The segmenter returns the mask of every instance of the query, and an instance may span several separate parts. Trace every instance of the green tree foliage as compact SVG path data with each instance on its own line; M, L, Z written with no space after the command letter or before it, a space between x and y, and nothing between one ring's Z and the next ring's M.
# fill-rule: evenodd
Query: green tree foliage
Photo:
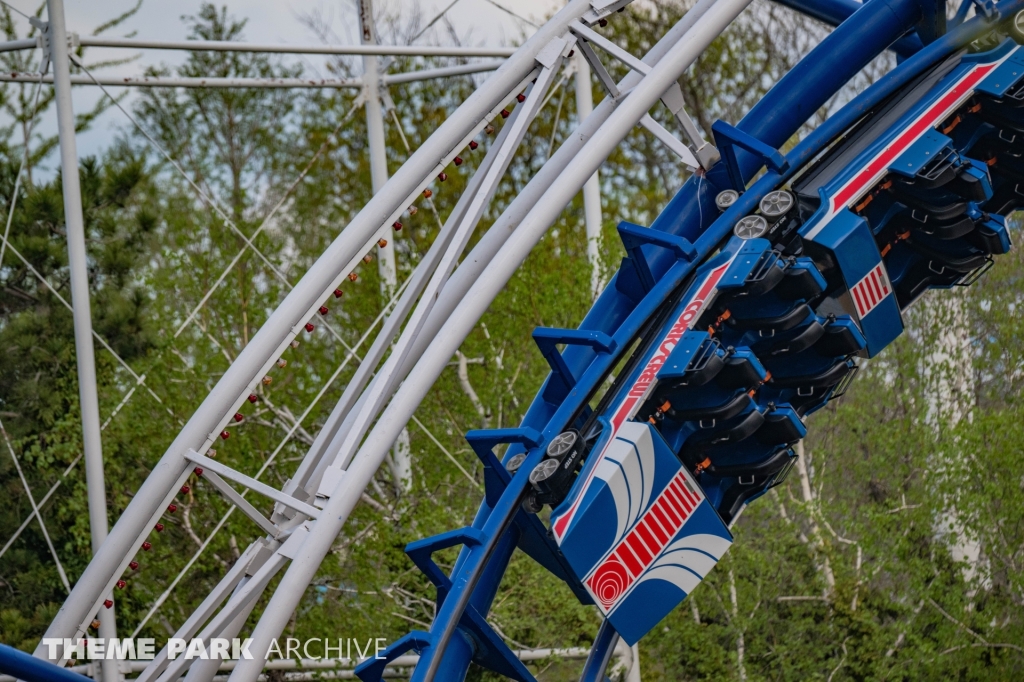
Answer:
M1016 284L1024 267L1016 250L966 293L939 292L907 318L909 333L865 367L847 396L813 417L801 464L786 483L753 504L735 527L736 543L707 581L640 644L644 680L744 680L1019 679L1022 675L1022 499L1018 397L1023 360ZM82 162L95 329L146 383L138 385L107 351L97 350L110 516L115 520L187 418L296 282L371 196L365 115L352 91L154 89L143 92L134 107L139 123L179 165L187 179L130 124L102 158ZM481 498L482 471L462 436L468 429L517 425L549 369L528 334L536 326L576 326L590 305L590 273L580 197L564 211L464 344L409 424L414 476L409 490L382 466L292 618L286 636L394 639L428 625L434 614L434 590L403 553L407 542L471 523ZM55 293L68 298L60 180L23 185L11 227L11 243L57 291L49 290L7 249L0 272L0 413L38 501L55 481L64 480L42 513L73 582L91 553L82 468L61 476L81 450L72 320ZM278 487L291 476L352 373L388 302L380 285L373 249L315 328L282 356L217 448L218 460ZM195 476L187 494L179 495L117 598L119 629L164 639L180 625L259 532ZM705 132L717 117L736 122L825 30L774 5L756 2L680 81L688 104ZM593 608L579 605L560 581L517 553L487 619L514 648L589 646L600 620ZM688 175L671 153L638 128L601 168L606 275L623 255L613 229L620 219L648 225ZM0 641L31 650L64 594L38 525L33 522L0 560ZM390 171L394 171L475 88L471 76L391 86L385 119ZM483 233L577 124L572 74L561 75L473 239ZM482 133L479 146L401 218L405 229L394 234L400 281L418 264L494 136ZM684 11L682 3L633 4L601 30L635 54L642 54ZM297 77L304 73L276 58L210 51L190 54L176 76ZM15 125L0 153L0 193L9 208L33 106L23 93L3 100ZM0 452L0 541L12 536L30 509L8 456ZM243 40L245 22L209 4L184 20L194 39ZM942 328L963 329L970 381L950 382L932 349L949 342ZM419 16L392 14L377 19L384 42L408 42L424 29ZM576 680L580 661L547 660L533 666L540 680ZM458 60L400 58L390 68L406 70L451 65ZM981 560L965 563L951 550L960 539L980 542ZM358 76L360 62L342 58L330 64L330 77ZM47 140L30 141L30 168L45 158ZM448 570L457 556L451 549L434 557ZM309 25L330 40L329 26L312 16ZM949 405L961 406L958 419L938 418ZM496 679L473 668L473 680ZM653 114L672 128L665 111Z

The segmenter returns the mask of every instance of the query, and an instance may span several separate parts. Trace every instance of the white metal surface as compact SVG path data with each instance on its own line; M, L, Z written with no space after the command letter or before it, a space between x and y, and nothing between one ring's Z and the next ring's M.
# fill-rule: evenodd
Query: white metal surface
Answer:
M596 299L602 287L601 276L601 241L602 219L600 192L600 176L598 171L586 182L583 188L585 233L586 231L588 262L591 268L591 277L590 288L592 301ZM593 113L593 98L590 65L581 53L575 57L576 63L575 85L578 121L581 123Z
M47 0L47 11L49 20L47 45L53 70L65 221L69 259L69 271L73 316L89 515L93 555L98 555L107 537L108 525L98 395L97 391L85 232L75 133L75 121L71 97L70 66L65 26L63 0ZM96 616L100 619L99 635L107 640L116 637L115 610L111 608ZM104 660L102 667L104 679L111 681L121 679L116 660Z
M362 78L336 79L290 78L221 78L159 77L92 77L74 74L70 79L70 85L101 85L115 87L171 87L194 88L274 88L297 89L311 88L344 89L358 89L364 87ZM380 79L383 84L390 85L492 71L501 66L501 62L488 61L448 67L443 67L393 74L384 74ZM41 82L50 84L54 82L52 76L33 73L6 72L0 74L0 82L27 83Z
M452 46L378 45L374 44L350 45L298 45L195 40L179 41L157 41L96 36L80 36L77 43L85 47L93 47L201 51L246 52L292 54L349 55L403 56L424 57L509 57L515 52L515 48L466 47ZM23 40L0 44L0 51L32 48L36 44L34 40Z

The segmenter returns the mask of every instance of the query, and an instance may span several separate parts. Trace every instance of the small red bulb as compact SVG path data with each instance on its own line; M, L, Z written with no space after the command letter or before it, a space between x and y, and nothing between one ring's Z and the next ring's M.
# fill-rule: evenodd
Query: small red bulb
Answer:
M158 532L163 532L165 526L161 523L157 523L154 527L157 533Z
M109 609L113 606L114 602L108 599L103 602L104 607L108 609Z
M116 584L116 586L120 589L124 589L126 586L126 581L122 580L118 580Z
M305 330L310 333L314 330L315 326L311 323L306 323L305 326Z
M174 504L170 504L167 509L168 512L174 514L177 510L177 506Z
M142 548L145 552L150 550L152 546L150 542L146 541L142 543Z
M442 172L438 175L438 179L442 182L446 181L448 177L446 173Z
M221 432L220 436L223 440L227 440L230 436L230 433L226 430L225 430Z
M329 311L329 309L325 306L320 306L318 310L318 312L322 315L326 315Z
M195 473L197 477L201 477L204 473L204 469L198 467L194 469L194 473Z
M457 156L453 159L455 165L460 167L463 162L463 160L461 157Z
M258 400L258 396L255 394L250 394L248 397L248 401L251 403L256 403Z
M473 140L469 142L469 147L471 150L475 150L478 148L479 144L474 140Z
M353 282L357 281L358 277L358 276L355 272L351 273L347 276L349 280Z
M234 421L236 422L240 422L244 419L244 415L240 413L235 413L233 417Z
M599 26L603 28L604 27L606 27L608 23L607 19L600 19L599 22Z
M396 221L393 225L393 229L396 231L401 231L402 227L403 227L401 222Z
M525 101L526 97L523 93L521 93L517 95L517 101L521 103Z
M510 114L510 113L507 109L503 109L500 113L503 119L507 119Z
M129 564L129 568L134 571L139 569L139 563L136 561L131 561Z
M190 486L186 485L183 485L179 491L183 494L188 494L191 490Z
M340 298L344 295L343 291L339 289L335 289L333 293L335 297L336 298Z

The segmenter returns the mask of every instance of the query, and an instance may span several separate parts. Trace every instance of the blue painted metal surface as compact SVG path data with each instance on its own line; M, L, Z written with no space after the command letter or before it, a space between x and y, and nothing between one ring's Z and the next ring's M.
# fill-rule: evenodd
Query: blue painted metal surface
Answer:
M409 550L438 586L438 614L430 633L417 633L388 651L389 657L414 647L423 657L412 679L425 680L432 664L438 679L463 679L471 660L488 667L513 665L473 621L488 610L514 548L529 536L536 555L563 572L567 558L578 596L582 582L610 619L602 628L583 679L600 680L616 626L630 643L641 636L711 568L731 539L724 524L786 474L794 456L789 446L807 433L801 419L839 393L856 370L856 357L876 354L902 330L899 312L926 288L969 283L991 256L1010 248L1002 212L1023 204L1024 169L990 143L994 135L1024 137L1024 115L1015 118L1024 59L1010 42L987 53L942 61L993 27L980 18L968 22L926 45L829 119L780 160L772 155L837 88L922 19L921 6L909 0L870 0L785 77L734 129L718 126L738 148L733 159L686 183L650 228L619 226L629 256L574 335L561 330L542 332L542 350L554 370L522 422L537 435L509 448L505 459L525 454L515 474L503 470L490 448L511 438L471 434L474 449L490 470L487 496L470 530L410 546ZM565 428L576 428L587 459L569 494L553 513L553 534L561 549L538 541L538 527L526 525L520 504L540 490L527 477L546 457L545 446ZM800 179L819 177L833 160L839 169L806 196L795 187L800 206L771 224L764 240L727 239L733 225L843 133L854 132ZM839 203L831 201L872 163L872 155L915 125L916 117L945 98L948 104ZM643 330L645 345L592 415L588 403L620 355ZM671 545L689 536L690 522L703 527L688 556L655 580L647 570L672 553ZM424 558L438 542L468 541L448 579ZM673 475L681 476L670 498L682 507L661 510L659 539L643 522ZM713 196L731 184L744 185L769 160L771 167L721 215ZM630 443L650 442L607 457L623 424ZM592 579L611 556L620 566L607 584ZM651 536L627 556L618 551L646 529ZM678 486L692 485L699 507L687 508ZM1002 17L1024 9L1024 0L1000 3ZM360 668L362 680L379 679L379 669ZM891 95L910 92L907 107ZM834 0L827 11L840 12L841 0ZM989 97L976 108L971 97ZM518 669L514 679L533 679ZM979 76L964 86L965 73ZM569 342L560 354L554 343Z
M7 645L0 644L0 673L12 676L25 682L82 682L91 678L57 666L50 662L39 659Z

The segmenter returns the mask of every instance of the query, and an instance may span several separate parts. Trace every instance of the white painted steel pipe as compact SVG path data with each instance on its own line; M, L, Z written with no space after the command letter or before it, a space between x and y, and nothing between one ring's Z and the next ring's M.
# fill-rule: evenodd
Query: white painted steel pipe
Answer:
M251 682L258 677L265 659L260 658L283 629L359 498L396 438L460 345L536 244L574 195L641 118L656 104L661 96L752 0L718 0L630 92L529 212L477 282L432 341L372 430L295 556L252 634L255 660L241 661L229 680L233 682Z
M584 222L587 241L587 255L591 270L591 300L596 300L600 292L601 278L600 244L602 225L602 218L599 171L588 179L583 188ZM578 121L582 122L593 113L593 102L591 69L581 50L576 56L576 80L575 85Z
M286 54L359 55L428 57L508 57L514 54L516 48L420 46L372 45L299 45L252 43L229 41L204 41L198 40L176 41L158 41L90 36L80 36L77 43L85 47L203 51L274 53ZM0 52L35 47L35 40L22 40L0 44Z
M283 78L212 78L170 77L107 77L98 76L94 79L86 75L74 75L70 77L70 85L101 85L111 87L170 87L193 88L243 88L278 89L282 88L307 89L316 88L339 89L357 89L363 87L362 78L336 79ZM491 61L383 75L379 81L387 85L395 85L425 80L493 71L501 66L501 62ZM42 77L37 73L6 72L0 74L0 82L25 83L53 83L53 77L47 74Z
M355 415L350 410L360 402L360 397L376 369L412 311L447 249L473 198L479 190L488 170L495 160L508 134L509 126L502 126L456 204L429 248L410 276L408 285L378 334L342 393L341 397L322 427L285 490L289 495L303 487L311 494L315 494L324 467L331 462L321 462L324 449L339 432L348 433Z
M374 196L311 267L232 364L211 391L159 461L112 530L96 558L90 563L46 632L45 637L75 638L87 628L93 609L118 577L117 573L133 553L169 495L173 494L189 466L183 455L191 448L203 454L247 394L250 386L260 378L320 302L331 290L378 232L403 210L410 198L431 179L439 159L444 159L478 128L482 119L533 71L536 55L551 39L565 33L567 25L589 9L589 0L572 0L529 39L522 47L425 141L388 182L386 190ZM46 657L46 648L39 646L35 655Z
M39 45L38 40L33 38L34 39L24 39L0 43L0 52L6 52L23 50L36 48Z
M554 80L561 62L560 56L555 65L543 68L521 106L515 108L513 115L503 127L504 138L497 147L493 163L487 168L479 189L474 193L449 247L436 267L417 307L387 361L377 374L374 382L364 394L365 402L356 412L349 429L339 432L327 447L327 451L334 454L334 467L344 469L365 434L399 382L399 372L437 297L451 273L494 194L529 126L540 109L545 94ZM558 50L568 50L567 41L558 41Z
M69 260L69 269L81 414L88 506L93 556L97 556L107 538L108 526L104 471L92 325L85 231L77 153L74 115L71 96L70 69L63 0L48 0L49 44L53 71L65 220ZM99 636L109 641L116 637L115 610L111 607L100 614ZM102 662L103 678L111 682L121 679L116 660Z
M379 58L375 55L367 54L362 57L363 67L363 93L365 101L364 105L367 125L367 140L370 164L372 193L376 194L383 189L388 179L387 154L380 87ZM397 271L395 257L394 239L389 239L384 247L378 247L378 271L381 281L385 301L390 300L397 285ZM372 0L359 0L359 16L360 38L364 46L373 46L376 42L376 33L374 23Z

